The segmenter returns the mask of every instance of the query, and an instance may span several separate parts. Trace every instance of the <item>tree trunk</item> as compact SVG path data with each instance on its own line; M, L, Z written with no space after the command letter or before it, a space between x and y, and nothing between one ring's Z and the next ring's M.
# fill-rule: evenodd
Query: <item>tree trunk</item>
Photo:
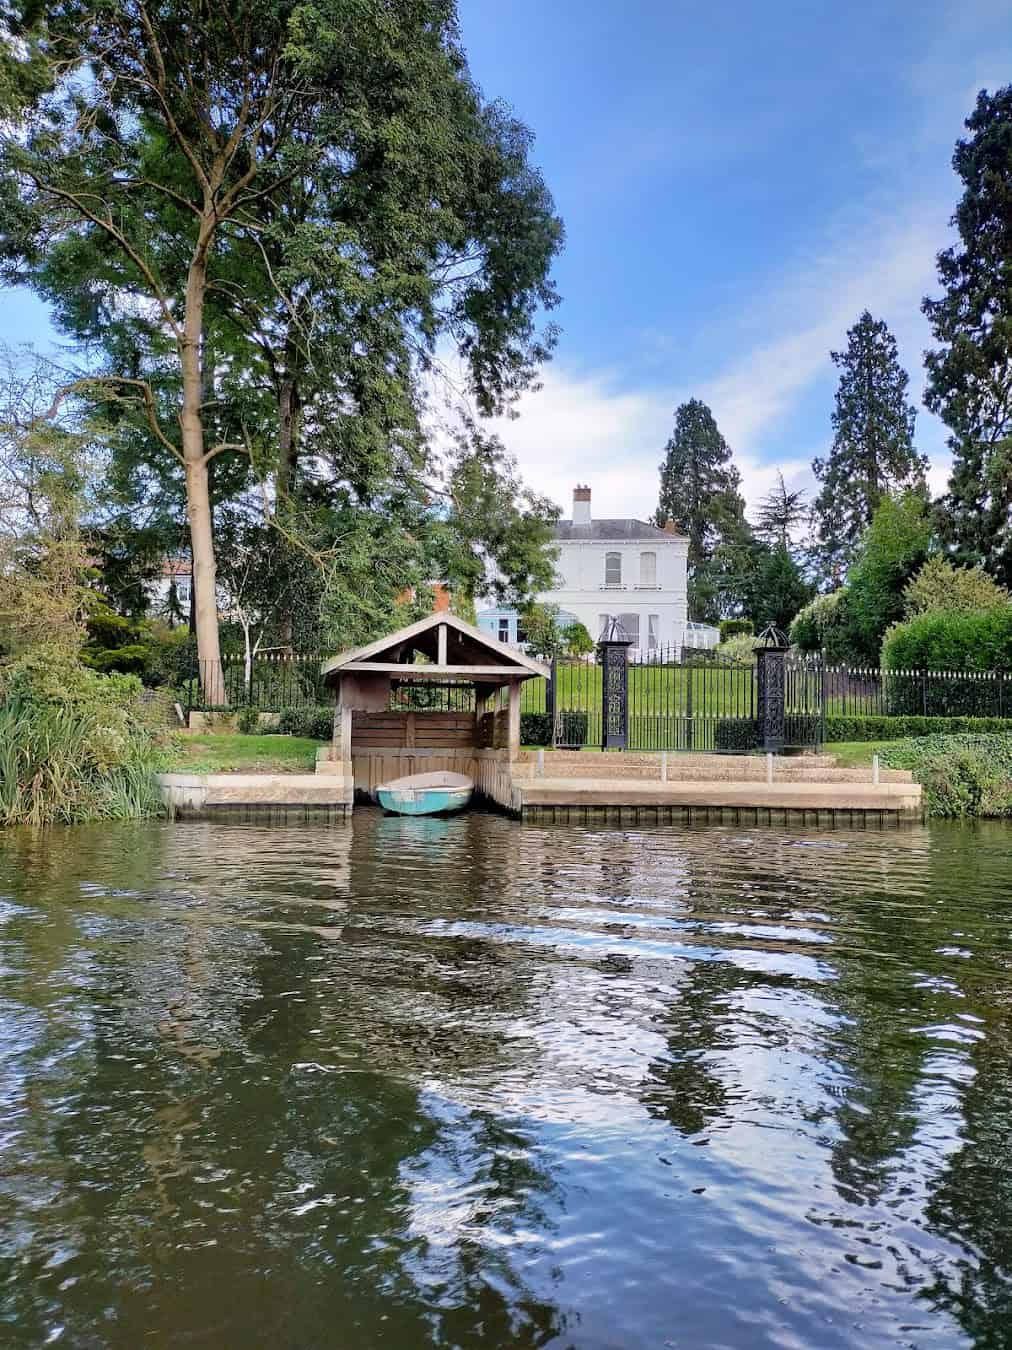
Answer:
M292 493L294 485L298 454L298 423L300 410L297 380L289 366L282 378L279 394L279 456L278 479L279 495Z
M284 510L284 498L290 496L294 489L298 455L298 439L300 408L298 381L293 371L293 360L287 360L279 392L279 425L278 497L277 510ZM293 638L293 616L290 607L279 616L278 639L281 646L291 649Z
M221 662L216 597L216 564L213 541L208 472L202 418L203 384L200 352L206 282L206 259L213 225L210 221L203 224L187 278L183 334L180 344L182 395L180 422L186 481L187 514L190 529L193 572L192 584L200 681L207 701L213 703L225 702L225 694Z

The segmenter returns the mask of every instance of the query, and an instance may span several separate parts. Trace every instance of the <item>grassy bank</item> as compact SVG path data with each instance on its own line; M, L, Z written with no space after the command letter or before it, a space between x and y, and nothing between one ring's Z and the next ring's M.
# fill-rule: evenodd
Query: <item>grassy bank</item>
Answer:
M322 743L313 739L283 735L248 735L228 733L209 733L178 737L171 765L172 771L199 773L230 772L276 772L309 773L314 772L317 748Z
M925 736L896 741L829 743L825 747L843 766L870 763L873 755L878 754L883 767L909 770L924 789L926 806L931 816L954 818L1002 818L1012 816L1012 733L985 735L962 734Z

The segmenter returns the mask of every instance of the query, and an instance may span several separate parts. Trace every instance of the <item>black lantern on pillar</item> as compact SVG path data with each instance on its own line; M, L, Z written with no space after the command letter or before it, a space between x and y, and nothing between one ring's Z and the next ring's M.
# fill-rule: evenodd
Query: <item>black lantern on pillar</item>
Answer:
M786 740L786 657L789 646L788 637L772 623L759 634L754 650L756 657L756 685L758 712L759 734L763 748L769 753L783 750Z
M620 621L611 616L605 623L597 648L602 674L602 748L626 749L628 738L628 650L633 641L626 633Z

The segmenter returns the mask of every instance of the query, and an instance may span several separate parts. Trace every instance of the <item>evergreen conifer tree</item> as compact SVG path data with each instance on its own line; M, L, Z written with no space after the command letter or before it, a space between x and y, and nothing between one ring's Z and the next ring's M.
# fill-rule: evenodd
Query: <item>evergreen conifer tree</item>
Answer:
M907 396L908 375L899 364L896 341L884 321L875 319L866 309L848 332L846 351L830 353L841 373L832 420L834 439L827 459L815 459L812 470L822 486L814 504L815 552L823 578L839 582L883 496L913 490L924 494L927 460L914 449L913 436L916 413Z
M952 163L965 188L953 218L960 240L937 256L938 277L946 292L938 299L927 298L922 305L939 346L925 355L928 378L925 401L949 426L953 463L948 493L939 514L943 537L960 562L980 565L1005 585L1012 584L1012 541L1009 518L1012 507L1012 166L1012 84L990 94L981 90L974 110L965 124L971 135L957 144Z
M692 619L713 620L721 615L721 592L725 589L721 557L751 541L751 532L744 514L745 503L740 492L740 476L733 462L732 451L721 434L710 408L703 401L693 398L676 409L674 431L665 448L665 458L660 467L660 495L655 520L661 526L669 519L688 535L689 609Z

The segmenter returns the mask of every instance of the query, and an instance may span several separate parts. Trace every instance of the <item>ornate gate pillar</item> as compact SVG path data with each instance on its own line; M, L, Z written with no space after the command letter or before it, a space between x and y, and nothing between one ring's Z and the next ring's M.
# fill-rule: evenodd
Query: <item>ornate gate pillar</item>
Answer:
M610 618L598 642L598 653L602 674L602 749L616 748L626 749L628 740L628 650L632 643L618 619Z
M789 646L787 638L774 624L770 624L759 636L755 647L758 736L763 749L770 753L783 750L786 740L786 657Z

